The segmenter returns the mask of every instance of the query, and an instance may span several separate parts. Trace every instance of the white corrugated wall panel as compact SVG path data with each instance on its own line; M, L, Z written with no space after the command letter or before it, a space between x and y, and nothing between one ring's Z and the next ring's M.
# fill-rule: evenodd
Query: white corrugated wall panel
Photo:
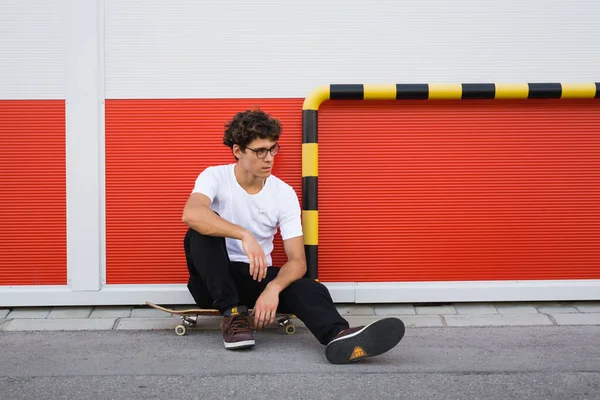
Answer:
M420 0L365 0L353 1L337 0L297 1L265 0L258 2L243 0L206 1L186 0L148 0L140 1L106 0L106 98L141 98L304 97L315 85L332 83L533 82L597 81L600 61L600 3L596 0L547 1L495 0Z
M66 25L65 0L1 0L0 5L0 99L65 99L65 61Z

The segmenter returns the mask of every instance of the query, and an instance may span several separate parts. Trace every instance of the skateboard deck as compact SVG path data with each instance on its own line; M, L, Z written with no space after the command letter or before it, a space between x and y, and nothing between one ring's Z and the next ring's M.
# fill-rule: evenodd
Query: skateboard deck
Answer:
M189 315L216 316L220 315L219 311L215 309L199 309L201 308L196 309L176 310L171 309L160 306L146 300L146 305L147 305L156 309L176 315Z
M221 316L220 312L215 309L203 309L199 308L195 309L194 308L182 310L177 310L166 308L148 301L146 301L145 304L151 307L171 314L180 316L182 320L181 324L180 324L175 327L175 331L177 335L182 336L186 334L188 328L192 328L196 325L198 316ZM286 333L290 335L295 334L296 328L292 321L293 316L278 314L280 316L277 320L278 324L284 328ZM249 310L250 313L253 310Z

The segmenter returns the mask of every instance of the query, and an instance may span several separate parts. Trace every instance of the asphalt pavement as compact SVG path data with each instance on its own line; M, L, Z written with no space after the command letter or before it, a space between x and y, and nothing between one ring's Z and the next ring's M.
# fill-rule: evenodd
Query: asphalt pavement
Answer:
M204 399L451 399L600 399L600 326L535 326L528 327L408 328L406 336L396 348L386 354L347 365L331 365L325 358L324 349L305 328L290 337L278 329L257 332L257 346L251 350L233 351L223 349L219 330L194 330L179 338L172 330L112 331L0 332L0 399L174 399L181 398Z

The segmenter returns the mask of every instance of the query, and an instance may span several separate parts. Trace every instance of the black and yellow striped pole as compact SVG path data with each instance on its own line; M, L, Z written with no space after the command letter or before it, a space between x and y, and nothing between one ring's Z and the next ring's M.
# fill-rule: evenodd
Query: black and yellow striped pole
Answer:
M307 266L307 277L318 279L318 111L321 104L328 100L453 100L518 99L585 99L600 98L600 83L495 83L435 84L334 84L317 87L304 100L302 113L303 135L302 153L303 205L302 215Z

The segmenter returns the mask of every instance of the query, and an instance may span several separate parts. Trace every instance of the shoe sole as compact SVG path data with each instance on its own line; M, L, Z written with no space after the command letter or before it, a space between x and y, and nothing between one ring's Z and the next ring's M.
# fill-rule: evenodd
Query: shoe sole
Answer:
M329 361L334 364L342 364L354 362L364 358L376 356L385 353L397 345L405 335L405 325L400 319L391 317L378 320L366 326L358 332L336 339L329 343L326 349L326 356Z
M249 340L245 341L242 341L230 343L223 341L224 345L226 349L239 349L244 348L251 347L255 345L255 341L253 340Z

